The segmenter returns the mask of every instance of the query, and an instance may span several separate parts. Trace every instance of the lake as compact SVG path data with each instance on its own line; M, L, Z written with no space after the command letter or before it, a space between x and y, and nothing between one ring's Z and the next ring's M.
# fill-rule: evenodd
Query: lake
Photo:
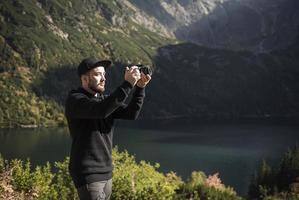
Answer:
M123 126L118 125L115 130L114 137L114 145L118 146L120 150L127 149L130 153L135 155L138 161L145 160L152 163L159 162L160 166L159 170L163 172L175 171L179 175L186 179L190 176L192 171L204 171L207 175L219 172L221 180L227 185L234 187L240 195L245 195L247 191L248 186L251 176L255 171L262 160L266 159L269 163L278 164L282 156L286 151L288 147L293 147L297 142L299 145L299 126L282 125L272 124L231 124L209 123L205 124L178 126L173 125L154 128L142 128ZM39 128L37 129L0 129L0 152L5 159L19 158L23 159L30 158L34 165L38 165L43 164L47 161L53 162L62 160L69 154L70 146L70 139L67 128Z

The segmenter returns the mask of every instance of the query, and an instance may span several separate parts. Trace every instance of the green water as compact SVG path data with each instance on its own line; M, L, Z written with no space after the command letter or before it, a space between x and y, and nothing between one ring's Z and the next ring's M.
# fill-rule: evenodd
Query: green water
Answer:
M263 158L272 163L278 163L282 155L287 149L299 142L299 126L268 125L246 124L209 124L207 125L196 125L181 127L170 126L172 128L153 128L149 129L139 128L128 128L116 127L114 135L114 144L118 146L120 150L127 149L130 153L135 155L138 160L145 160L153 163L157 162L161 164L160 171L166 172L174 171L185 179L195 170L199 170L203 171L207 174L212 174L219 172L221 178L225 185L229 185L235 188L239 194L244 195L246 194L250 178ZM23 159L30 158L34 164L43 164L47 161L53 162L63 160L69 153L71 141L68 132L67 128L42 128L38 129L0 129L0 152L6 159L19 158Z

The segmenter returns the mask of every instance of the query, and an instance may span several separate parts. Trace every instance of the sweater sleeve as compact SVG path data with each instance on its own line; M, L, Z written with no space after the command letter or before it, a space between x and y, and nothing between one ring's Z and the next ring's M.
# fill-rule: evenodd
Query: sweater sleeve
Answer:
M131 100L128 105L124 105L115 110L112 114L113 118L117 119L121 119L134 120L138 118L140 111L142 107L145 95L145 88L141 88L137 86L136 85L136 90L134 91L133 96Z
M128 82L124 80L123 84L118 87L111 95L104 99L100 101L95 100L88 97L84 94L80 93L74 93L70 94L66 102L66 107L65 111L67 116L71 118L83 118L88 119L95 118L105 118L112 114L116 109L123 105L129 94L132 89L132 85Z

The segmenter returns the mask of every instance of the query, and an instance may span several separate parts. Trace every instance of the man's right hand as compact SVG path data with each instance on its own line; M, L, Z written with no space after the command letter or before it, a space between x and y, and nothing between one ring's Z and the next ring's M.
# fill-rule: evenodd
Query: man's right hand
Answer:
M141 78L141 75L139 70L137 66L131 66L133 67L128 68L130 67L126 67L125 76L125 80L127 81L134 87L139 79Z

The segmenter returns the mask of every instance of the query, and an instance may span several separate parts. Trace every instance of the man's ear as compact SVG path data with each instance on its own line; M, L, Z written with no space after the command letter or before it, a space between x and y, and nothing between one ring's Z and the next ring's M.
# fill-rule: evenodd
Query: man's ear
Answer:
M84 83L88 83L88 76L84 74L82 76L81 74L81 79L82 85Z

